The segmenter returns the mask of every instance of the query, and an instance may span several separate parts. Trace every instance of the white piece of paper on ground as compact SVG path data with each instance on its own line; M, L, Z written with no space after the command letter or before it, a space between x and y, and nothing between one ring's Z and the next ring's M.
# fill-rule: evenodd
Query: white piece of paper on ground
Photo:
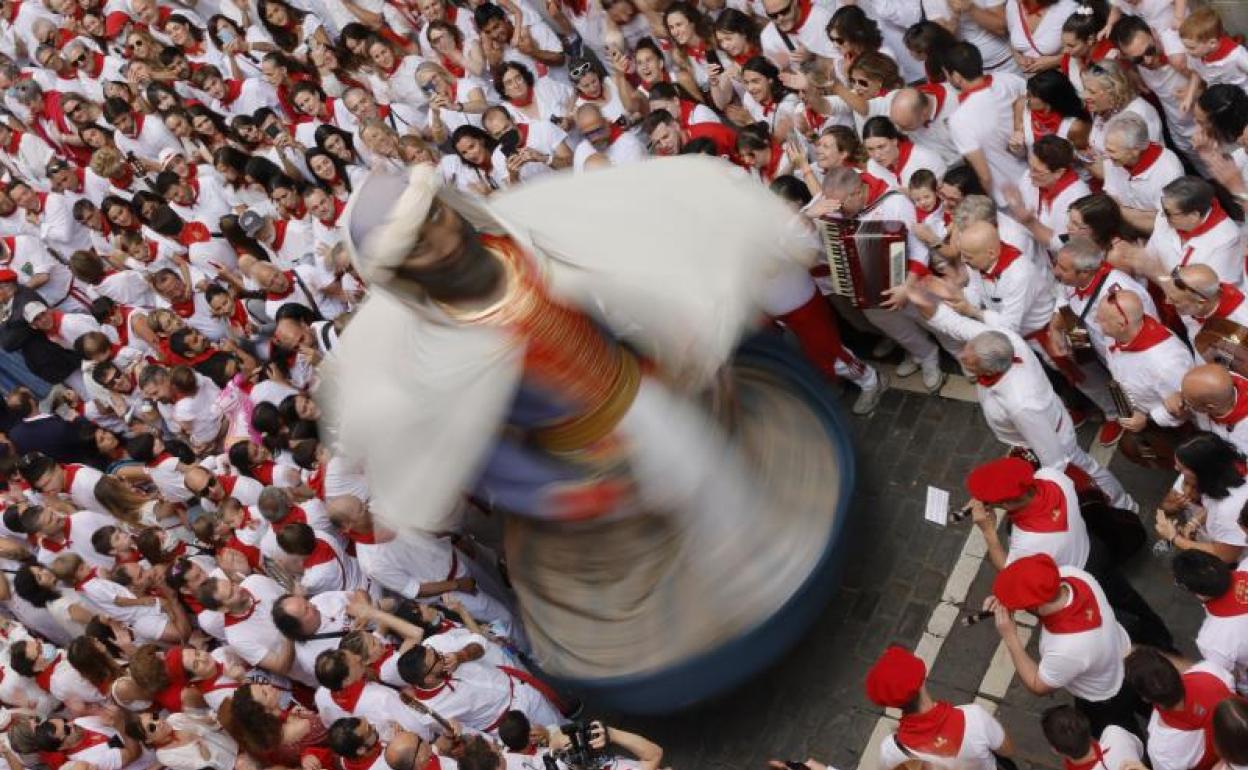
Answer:
M927 491L924 518L928 521L943 526L948 524L950 492L931 486L927 486Z

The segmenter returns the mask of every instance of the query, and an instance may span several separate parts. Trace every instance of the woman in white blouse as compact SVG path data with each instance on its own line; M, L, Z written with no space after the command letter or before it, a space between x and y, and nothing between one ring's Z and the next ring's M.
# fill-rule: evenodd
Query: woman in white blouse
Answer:
M1061 63L1063 23L1078 7L1076 0L1007 0L1005 12L1007 29L1016 62L1028 74L1057 67Z
M178 712L163 719L149 712L127 715L125 731L128 736L143 743L148 748L154 750L159 764L170 770L234 770L239 754L238 744L220 725L211 713Z
M1245 458L1230 442L1212 433L1200 433L1180 445L1175 453L1175 466L1181 475L1174 488L1162 502L1156 518L1156 530L1159 537L1181 550L1195 549L1206 551L1232 564L1237 563L1244 553L1246 542L1245 532L1238 524L1238 518L1248 498L1248 485L1245 478ZM1166 512L1185 514L1185 521L1179 522Z

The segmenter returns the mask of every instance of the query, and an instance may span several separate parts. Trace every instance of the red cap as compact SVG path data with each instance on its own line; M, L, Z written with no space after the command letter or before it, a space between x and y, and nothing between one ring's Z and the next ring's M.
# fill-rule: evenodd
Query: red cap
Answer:
M865 685L868 698L880 706L899 708L913 701L918 695L923 685L927 672L925 663L921 659L905 648L893 645L884 652L867 674Z
M1018 559L999 572L993 584L993 594L1002 605L1011 610L1029 610L1053 600L1058 594L1060 587L1060 577L1057 565L1051 556L1041 553Z
M974 498L990 505L1020 498L1032 487L1035 475L1034 467L1022 458L1006 457L982 464L973 469L966 479L965 484L970 495Z
M5 268L0 268L0 283L16 283L18 280L18 276L13 270Z

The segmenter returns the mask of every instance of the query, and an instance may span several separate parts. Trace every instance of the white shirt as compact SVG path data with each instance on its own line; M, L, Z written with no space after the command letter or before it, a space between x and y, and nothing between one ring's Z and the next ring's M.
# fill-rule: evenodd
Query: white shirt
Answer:
M970 271L970 280L979 287L985 323L995 328L1006 328L1026 337L1047 327L1052 318L1056 302L1049 277L1039 272L1031 261L1020 253L1001 273L996 279L988 277L978 271Z
M1184 175L1182 164L1175 152L1158 145L1161 154L1152 159L1142 159L1135 169L1128 170L1107 159L1104 164L1104 191L1122 206L1145 210L1159 211L1161 207L1162 189L1172 181Z
M1112 267L1095 297L1090 296L1100 278L1093 278L1093 282L1083 290L1057 282L1058 307L1069 307L1077 317L1081 317L1095 351L1101 361L1108 362L1109 348L1113 342L1105 333L1096 319L1100 304L1115 290L1131 291L1138 296L1147 315L1157 318L1157 310L1152 298L1143 285L1126 273Z
M868 173L889 183L893 187L900 190L904 193L908 187L913 174L920 169L931 170L938 180L942 178L948 166L939 155L934 151L915 143L905 163L895 173L873 160L868 161L867 169Z
M1192 354L1179 338L1171 334L1165 341L1140 351L1109 350L1107 364L1114 378L1126 392L1135 410L1146 413L1153 422L1163 427L1173 427L1179 424L1166 408L1164 402L1168 396L1180 392L1183 377L1194 365Z
M1013 125L1013 103L1025 90L1025 80L1008 72L991 75L992 81L989 87L964 96L960 105L949 120L950 134L957 149L964 156L978 150L982 152L992 175L994 196L1002 206L1004 201L1001 191L1005 185L1014 183L1026 174L1028 166L1009 151L1008 145Z
M912 142L938 155L948 167L961 161L961 154L950 133L950 119L959 108L957 90L947 83L924 86L921 92L933 109L933 114L927 125L908 131L907 136ZM894 90L868 101L868 117L881 116L889 117L892 103L898 91Z
M799 44L809 51L821 57L837 61L843 58L831 43L826 32L827 26L831 19L832 11L815 3L805 22L799 29L782 34L773 22L769 22L759 36L763 55L769 59L782 71L789 68L789 48L785 44L781 35L787 36L796 49Z
M1131 645L1128 635L1119 623L1100 586L1092 576L1083 570L1071 567L1058 567L1062 578L1072 577L1082 580L1094 593L1102 621L1098 628L1072 633L1053 633L1042 627L1039 642L1040 657L1038 679L1049 687L1064 688L1077 697L1096 702L1107 700L1118 692L1124 677L1124 659Z
M1034 30L1027 30L1024 12L1018 0L1007 0L1005 11L1007 29L1012 47L1021 55L1033 58L1061 53L1062 46L1061 33L1064 22L1078 6L1075 0L1060 0L1044 9L1041 20Z
M978 704L954 706L964 714L965 725L962 741L956 756L948 757L910 750L910 754L901 750L894 733L886 737L880 743L879 767L883 770L890 770L912 761L917 755L924 763L948 770L994 770L997 766L993 751L1000 748L1005 738L1004 729L996 719Z
M1158 711L1154 709L1150 717L1147 731L1148 755L1154 770L1189 770L1197 765L1205 755L1206 743L1204 730L1184 730L1167 725L1162 719ZM1229 673L1209 661L1203 661L1192 666L1184 675L1197 672L1212 674L1221 680L1229 687L1233 687L1233 681Z
M256 667L271 653L278 650L288 641L277 629L272 620L271 613L273 605L286 591L272 579L262 575L250 575L241 582L240 587L248 591L254 598L256 603L251 612L245 619L236 621L227 615L225 619L225 637L227 642L241 658ZM297 678L296 666L292 666L290 678ZM314 679L302 682L311 685L316 684Z
M334 700L329 690L320 686L315 693L316 709L324 723L331 724L338 719L350 716L366 719L381 733L385 727L391 734L396 724L403 729L421 736L426 742L435 736L435 724L433 720L405 704L397 691L379 683L367 682L352 709L348 712Z
M1206 606L1206 614L1195 641L1202 658L1233 674L1241 690L1245 676L1248 672L1248 614L1218 616L1210 613ZM1238 591L1242 594L1244 585L1233 582L1230 591Z
M1231 39L1225 38L1229 43L1233 43L1233 47L1228 46L1229 52L1219 56L1217 51L1207 57L1188 57L1188 63L1193 72L1208 86L1220 84L1229 84L1244 89L1248 88L1248 50Z
M321 622L315 633L319 634L349 631L352 620L346 612L352 598L352 593L345 591L328 591L310 597L308 601L320 612ZM296 667L310 676L314 676L316 658L323 651L337 649L340 638L329 638L295 642Z
M587 159L594 154L604 154L611 166L621 166L646 160L648 156L645 146L631 130L625 130L616 140L611 143L605 152L599 153L590 142L583 140L576 147L573 160L573 167L578 172L584 171Z
M1171 226L1163 211L1159 211L1154 224L1154 230L1147 244L1149 251L1159 256L1168 274L1175 266L1186 266L1190 264L1206 264L1214 270L1220 280L1242 288L1244 277L1244 258L1238 225L1228 217L1203 233L1187 239L1186 244L1178 232Z
M1051 203L1041 202L1039 190L1028 175L1018 185L1025 207L1029 210L1035 212L1040 223L1052 231L1050 241L1045 245L1051 254L1055 255L1064 243L1062 236L1069 234L1068 216L1072 203L1092 193L1085 181L1077 179L1055 195Z
M1248 500L1248 479L1242 485L1232 488L1227 496L1219 500L1203 494L1200 502L1206 510L1205 531L1212 542L1223 543L1240 547L1248 545L1248 537L1238 525L1238 518Z
M1060 487L1065 500L1066 530L1057 532L1041 532L1024 529L1016 520L1011 528L1007 564L1022 558L1040 553L1049 554L1059 566L1069 566L1082 569L1085 565L1090 552L1090 542L1085 523L1080 510L1078 496L1073 483L1064 472L1042 467L1035 475L1036 479L1054 483Z

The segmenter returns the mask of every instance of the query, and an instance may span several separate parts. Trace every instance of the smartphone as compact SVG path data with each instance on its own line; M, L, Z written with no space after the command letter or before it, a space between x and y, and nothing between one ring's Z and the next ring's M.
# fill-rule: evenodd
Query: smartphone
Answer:
M272 139L276 139L281 132L281 128L277 123L273 123L264 129L264 133Z
M705 55L707 64L721 67L722 70L722 66L717 49L709 48Z
M431 96L435 94L436 88L435 83L431 80L419 86L426 95Z
M222 46L227 46L237 39L236 35L233 30L227 27L220 30L218 36L221 42Z
M557 126L562 126L563 116L551 115L548 120L553 124Z
M809 770L809 768L804 762L790 761L786 761L785 764L788 770Z
M508 158L513 157L519 150L520 138L520 134L517 129L513 128L503 134L499 139L499 147L504 156Z

